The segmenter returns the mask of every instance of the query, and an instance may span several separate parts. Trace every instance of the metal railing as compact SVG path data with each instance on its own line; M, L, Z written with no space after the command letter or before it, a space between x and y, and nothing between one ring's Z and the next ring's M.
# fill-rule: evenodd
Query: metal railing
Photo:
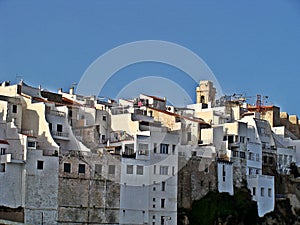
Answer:
M53 131L50 133L54 136L63 137L68 137L69 135L69 133L65 132Z

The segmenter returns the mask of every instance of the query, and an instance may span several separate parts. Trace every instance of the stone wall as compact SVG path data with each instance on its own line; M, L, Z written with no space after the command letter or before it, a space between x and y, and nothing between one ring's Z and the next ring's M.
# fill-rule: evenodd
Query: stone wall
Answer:
M210 190L217 190L217 179L216 162L209 158L196 157L194 155L190 160L186 161L180 157L179 164L186 163L178 173L178 208L190 208L194 200L198 200L205 196Z
M118 224L119 220L120 197L120 159L106 153L97 152L97 154L92 154L85 156L79 153L70 152L63 155L60 160L59 185L59 195L58 224L73 224L74 221L82 223L105 224ZM115 165L115 174L110 174L109 167ZM70 164L70 172L65 172L65 163ZM79 165L85 165L85 171L79 172Z

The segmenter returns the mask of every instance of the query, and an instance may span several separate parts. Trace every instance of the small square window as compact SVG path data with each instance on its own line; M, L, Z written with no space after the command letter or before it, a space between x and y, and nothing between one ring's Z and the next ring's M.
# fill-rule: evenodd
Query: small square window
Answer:
M42 161L38 160L37 163L37 169L39 170L43 170L44 162L45 161Z
M71 164L69 163L64 163L64 172L69 173L71 172Z
M153 198L153 202L157 201L155 200L157 199Z
M160 175L168 175L168 166L160 166Z
M57 132L62 132L63 130L63 125L61 124L57 124Z
M79 164L78 171L78 173L85 173L85 164Z
M143 166L137 166L137 175L143 175Z
M270 188L268 188L268 197L272 197L272 189Z
M107 119L106 115L105 117L104 115L102 118L103 121L106 121Z
M127 165L127 174L133 174L133 165Z
M35 148L36 146L36 142L32 141L28 141L27 143L27 147L31 148Z
M109 174L110 174L114 175L115 173L115 165L109 165L108 175Z

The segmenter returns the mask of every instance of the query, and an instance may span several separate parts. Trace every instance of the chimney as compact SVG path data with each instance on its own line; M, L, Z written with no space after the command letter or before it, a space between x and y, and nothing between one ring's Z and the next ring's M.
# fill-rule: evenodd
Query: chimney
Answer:
M69 90L69 94L74 95L74 87L71 87Z

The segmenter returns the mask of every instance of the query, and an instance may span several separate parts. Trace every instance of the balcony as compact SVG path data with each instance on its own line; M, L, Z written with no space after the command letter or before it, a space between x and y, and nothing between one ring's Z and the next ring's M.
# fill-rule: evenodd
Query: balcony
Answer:
M65 115L65 112L63 112L55 110L47 110L46 112L51 115L62 117L65 117L66 113Z
M54 138L64 140L69 140L69 134L70 133L66 132L52 131L51 133L53 137Z
M6 155L1 155L0 158L0 163L7 163L11 162L11 157L12 159L11 155L12 156L11 154L4 154Z
M34 131L32 130L21 130L21 134L28 136L29 136L33 137L34 135Z

